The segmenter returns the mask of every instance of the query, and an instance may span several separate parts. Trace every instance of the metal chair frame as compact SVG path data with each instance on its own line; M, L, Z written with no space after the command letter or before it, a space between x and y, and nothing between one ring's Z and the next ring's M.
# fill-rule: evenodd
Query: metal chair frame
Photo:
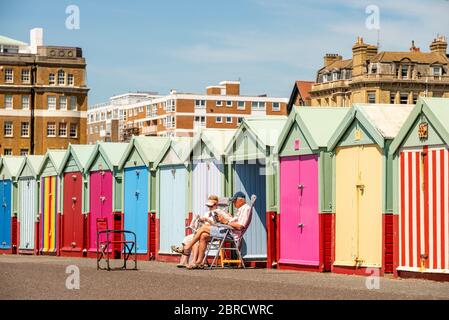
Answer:
M103 230L97 231L97 270L105 270L109 271L114 270L137 270L137 256L136 235L134 232L126 230L108 230ZM123 245L123 264L121 267L111 268L110 265L110 252L113 248L109 249L110 245L119 244ZM114 234L119 233L123 235L123 239L125 239L125 235L129 234L133 236L133 240L110 240L110 233ZM129 257L134 254L134 267L130 269L127 268L127 262L129 259ZM105 258L107 266L106 268L100 267L100 261ZM106 241L100 241L100 234L106 234Z

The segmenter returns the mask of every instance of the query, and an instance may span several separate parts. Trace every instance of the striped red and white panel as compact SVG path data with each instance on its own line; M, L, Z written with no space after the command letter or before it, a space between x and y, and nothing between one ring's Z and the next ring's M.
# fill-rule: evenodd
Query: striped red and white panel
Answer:
M448 208L449 196L449 151L445 148L424 148L417 150L405 150L400 153L399 176L399 270L419 271L421 267L421 259L423 259L426 271L432 270L436 272L449 271L449 212Z

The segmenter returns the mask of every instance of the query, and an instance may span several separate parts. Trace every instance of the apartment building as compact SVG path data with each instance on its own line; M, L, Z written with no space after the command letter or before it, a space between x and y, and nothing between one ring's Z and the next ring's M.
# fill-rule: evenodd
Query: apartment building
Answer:
M413 41L409 51L400 52L386 51L378 52L377 46L364 43L363 39L359 37L352 48L352 59L345 59L337 54L326 54L324 58L324 65L317 73L316 83L312 87L310 93L312 106L349 106L353 103L387 103L414 104L419 96L440 97L449 97L449 60L447 54L447 42L445 37L439 36L430 43L430 52L422 52Z
M180 93L173 89L169 95L160 96L155 94L150 94L142 100L137 102L131 100L127 103L113 105L110 101L107 105L94 106L88 110L88 143L94 143L98 140L102 140L106 137L110 137L110 141L128 141L132 135L193 136L200 128L225 128L234 129L240 124L243 118L253 115L285 115L288 98L275 98L264 95L256 96L246 96L240 94L240 81L222 81L217 85L207 87L205 94ZM118 128L111 123L117 115L116 121ZM109 113L111 118L109 123L105 122ZM103 135L99 134L104 130Z
M60 46L43 46L43 31L40 27L30 30L30 44L0 36L0 154L9 155L44 154L48 148L66 148L69 143L76 144L86 143L86 133L87 101L88 89L86 85L86 63L83 57L81 48Z

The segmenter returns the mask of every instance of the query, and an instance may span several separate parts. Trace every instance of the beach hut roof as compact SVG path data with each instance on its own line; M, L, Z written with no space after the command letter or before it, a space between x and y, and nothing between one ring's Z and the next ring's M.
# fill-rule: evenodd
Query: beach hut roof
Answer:
M129 156L134 148L135 148L147 167L151 167L169 148L171 143L170 138L166 137L158 136L134 136L128 146L121 159L119 164L119 168L123 168Z
M19 171L22 165L25 160L25 156L4 156L2 162L1 167L0 167L4 174L6 173L5 178L11 179L14 180L18 177ZM0 178L3 179L3 177Z
M26 157L27 158L23 162L19 170L19 172L18 176L21 176L25 167L28 165L34 178L37 178L39 171L41 165L45 157L44 155L30 155Z
M38 171L38 175L41 175L47 164L49 160L50 161L55 169L58 176L60 174L60 170L61 164L67 151L68 150L58 149L48 149L40 166Z
M233 152L233 145L237 140L244 130L247 130L260 145L272 147L276 145L282 130L287 120L287 116L254 116L250 117L244 118L242 122L230 141L225 150L225 154L228 155Z
M372 137L377 144L383 149L386 140L390 140L395 138L413 108L411 105L370 104L354 104L334 133L328 143L328 149L333 150L338 144L340 140L344 135L347 130L355 120L359 121Z
M447 144L449 144L449 98L443 98L419 97L416 105L404 123L396 137L393 141L390 147L390 154L394 154L402 144L404 140L408 135L414 124L422 112L437 131L443 141Z
M104 158L111 171L114 167L118 167L121 159L128 146L128 143L106 142L97 142L95 148L91 154L84 171L89 171L95 160L98 154L101 154Z
M170 137L170 147L162 153L157 158L154 162L153 166L156 167L163 161L169 151L172 150L180 160L180 164L181 163L185 165L187 164L186 158L187 160L190 152L193 140L192 137Z
M225 150L227 146L231 140L236 131L235 129L221 129L209 128L205 128L197 132L197 133L193 138L189 151L186 155L186 159L183 161L188 161L194 150L199 143L203 142L212 153L215 158L218 159L225 155Z
M87 145L73 144L69 144L66 154L65 154L61 164L60 172L63 172L66 165L71 155L72 155L77 165L81 172L84 172L87 164L95 148L95 145Z
M338 126L349 111L349 108L337 107L302 107L295 106L292 110L284 127L280 135L276 151L276 154L283 146L288 136L292 126L297 123L312 149L313 150L323 147L327 147L327 144L334 133Z

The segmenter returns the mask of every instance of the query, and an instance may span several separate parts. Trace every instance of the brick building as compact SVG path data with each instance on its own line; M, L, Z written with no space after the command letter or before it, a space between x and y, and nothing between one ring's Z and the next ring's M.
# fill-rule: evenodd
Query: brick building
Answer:
M83 57L81 47L43 46L43 29L35 28L30 31L30 45L0 35L0 154L5 155L44 154L48 148L66 148L69 143L76 144L86 143L86 118L88 89L86 85L86 63Z
M352 59L343 60L342 56L335 54L326 54L324 58L324 65L317 73L317 79L310 92L312 106L350 106L354 103L381 103L414 104L419 96L440 97L449 97L449 60L447 56L447 42L444 36L438 36L430 45L430 52L422 52L413 42L409 51L397 52L386 51L378 52L378 47L364 43L363 38L358 38L352 49Z
M135 97L131 94L122 95L128 99L128 103L114 104L113 100L120 96L113 97L107 104L92 106L88 111L88 143L94 143L98 140L119 141L127 141L133 135L193 136L195 132L201 128L226 128L233 129L237 127L244 117L255 115L286 115L287 98L275 98L264 95L256 96L240 95L240 81L222 81L219 85L207 87L205 94L182 93L172 90L169 95L160 96L149 92L145 98L143 92L139 97ZM130 98L142 100L135 101Z

